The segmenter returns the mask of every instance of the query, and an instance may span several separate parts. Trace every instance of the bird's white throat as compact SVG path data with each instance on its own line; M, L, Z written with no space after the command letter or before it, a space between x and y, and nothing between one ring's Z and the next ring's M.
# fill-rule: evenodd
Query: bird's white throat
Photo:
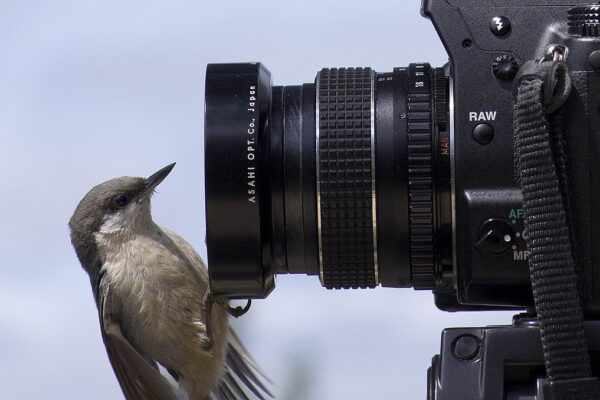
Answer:
M97 244L100 250L117 245L130 239L131 236L137 233L141 233L146 229L150 228L153 224L150 212L149 201L139 202L133 201L124 208L105 216L99 229L94 235Z

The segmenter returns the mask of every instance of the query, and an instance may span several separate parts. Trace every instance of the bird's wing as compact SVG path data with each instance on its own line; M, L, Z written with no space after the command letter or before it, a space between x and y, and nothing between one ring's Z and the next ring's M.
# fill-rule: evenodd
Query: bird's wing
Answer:
M113 300L111 293L110 286L104 277L99 280L98 295L98 301L101 331L109 359L122 390L127 400L176 400L177 396L168 382L160 373L157 367L140 353L124 336L117 318L118 306Z
M218 400L245 400L256 399L263 400L274 397L266 385L271 383L267 376L263 373L257 363L249 354L234 331L230 329L225 369L224 375L214 395Z

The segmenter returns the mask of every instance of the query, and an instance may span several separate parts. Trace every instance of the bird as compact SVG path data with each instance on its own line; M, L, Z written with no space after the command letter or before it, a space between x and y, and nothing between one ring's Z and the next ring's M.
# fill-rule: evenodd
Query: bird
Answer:
M174 162L146 178L125 176L109 180L94 187L82 198L69 221L71 243L82 266L89 276L99 316L101 333L108 357L121 388L127 400L212 400L263 399L273 397L268 388L270 382L250 355L229 325L226 301L205 303L210 296L207 267L192 246L179 235L154 223L151 213L151 198L156 188L174 168Z

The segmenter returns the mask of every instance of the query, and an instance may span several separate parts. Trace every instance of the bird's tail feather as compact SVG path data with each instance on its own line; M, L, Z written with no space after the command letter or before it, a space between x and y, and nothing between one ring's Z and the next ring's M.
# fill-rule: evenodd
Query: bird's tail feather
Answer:
M218 388L214 394L215 399L220 400L249 400L253 399L264 400L274 397L268 387L272 382L260 368L258 364L249 354L234 331L230 330L228 347L226 359L226 370L222 380Z

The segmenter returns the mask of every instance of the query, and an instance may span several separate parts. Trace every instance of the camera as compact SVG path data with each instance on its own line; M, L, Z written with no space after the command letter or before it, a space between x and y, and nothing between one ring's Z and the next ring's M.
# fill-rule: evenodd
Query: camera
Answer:
M207 239L211 286L215 294L233 298L263 298L274 288L274 275L288 273L317 275L326 288L409 287L432 290L439 308L447 311L532 307L532 300L523 222L522 195L513 173L513 80L523 62L541 58L558 45L569 51L567 61L578 86L567 103L569 119L567 129L576 230L577 260L586 297L585 308L587 315L600 316L600 269L591 268L600 258L600 214L592 209L600 200L599 130L600 124L600 40L595 29L580 33L586 21L569 11L582 5L573 1L520 1L496 2L431 0L423 2L422 13L434 23L451 61L438 69L421 62L380 74L369 68L327 68L318 72L315 82L296 86L272 86L270 72L260 63L208 65L206 77L205 148Z
M523 194L516 171L514 110L517 79L528 61L559 60L568 66L572 90L563 107L568 193L563 193L570 211L571 243L576 263L577 285L585 321L600 319L600 213L595 210L600 197L600 6L577 0L487 0L423 0L422 15L432 21L449 55L449 63L438 68L419 62L387 72L377 72L370 68L326 68L319 71L314 82L295 86L272 86L270 72L262 63L208 64L206 76L205 146L207 242L211 291L229 299L264 298L274 289L274 275L292 273L318 276L323 286L330 289L393 287L432 291L438 308L447 311L488 310L525 310L530 316L535 315ZM517 317L511 331L486 328L445 331L442 338L442 358L435 359L430 374L430 398L543 399L543 390L521 385L543 375L540 338L535 319ZM514 342L530 344L501 356L505 387L492 389L490 382L498 366L480 365L468 379L464 361L481 358L481 354L497 354ZM445 379L464 380L481 389L479 397L441 391L441 370L449 371ZM599 348L597 326L586 325L590 349ZM509 363L520 355L537 361ZM457 365L449 365L446 353L453 353ZM466 357L456 356L464 349Z

